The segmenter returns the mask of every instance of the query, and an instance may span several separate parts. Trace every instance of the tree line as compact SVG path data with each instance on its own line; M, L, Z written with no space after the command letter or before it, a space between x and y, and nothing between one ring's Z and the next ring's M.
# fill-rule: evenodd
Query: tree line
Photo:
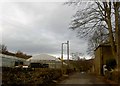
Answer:
M27 59L33 56L29 55L28 55L22 52L23 51L18 51L15 53L11 53L13 52L8 51L7 46L3 44L0 44L0 53L7 55L14 56L25 59Z

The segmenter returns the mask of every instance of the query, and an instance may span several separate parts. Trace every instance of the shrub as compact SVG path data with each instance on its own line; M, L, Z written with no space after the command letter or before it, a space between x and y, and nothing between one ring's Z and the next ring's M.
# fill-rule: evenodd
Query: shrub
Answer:
M70 73L74 72L74 69L66 69L66 74L70 74Z
M16 68L18 69L14 68L3 68L2 77L2 84L6 86L10 84L18 85L23 84L35 84L33 85L42 84L48 84L52 82L52 80L59 79L57 78L61 77L61 73L62 74L60 69L49 69L43 68L35 70L25 70L18 68L20 69Z
M120 82L120 70L119 72L117 71L112 71L114 72L108 71L107 72L105 76L107 79L117 82Z

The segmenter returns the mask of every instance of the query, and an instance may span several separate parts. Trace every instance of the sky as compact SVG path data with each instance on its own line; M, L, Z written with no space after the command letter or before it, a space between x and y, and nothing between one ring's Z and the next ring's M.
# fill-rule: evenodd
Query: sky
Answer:
M70 43L70 53L78 52L83 53L86 55L87 45L87 41L79 38L80 37L76 37L77 33L76 32L69 29L69 25L73 15L75 14L76 10L75 8L71 6L63 5L63 1L56 2L55 0L52 0L48 2L46 1L38 1L40 2L33 0L35 1L21 1L19 0L15 1L11 1L5 0L5 1L0 3L0 37L1 37L0 41L1 43L6 45L9 51L14 52L21 51L27 54L34 55L44 53L50 54L55 56L60 57L61 51L61 44L67 42L68 39ZM64 56L66 56L66 45L64 45Z

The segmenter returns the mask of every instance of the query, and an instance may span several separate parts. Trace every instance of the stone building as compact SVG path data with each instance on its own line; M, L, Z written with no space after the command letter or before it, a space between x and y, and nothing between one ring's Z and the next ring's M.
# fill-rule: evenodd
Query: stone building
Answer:
M102 44L104 45L99 45L95 50L95 57L94 62L95 66L94 64L95 68L95 73L100 74L98 75L103 75L103 65L107 64L106 63L106 60L110 59L108 58L113 58L112 50L110 45L106 44Z

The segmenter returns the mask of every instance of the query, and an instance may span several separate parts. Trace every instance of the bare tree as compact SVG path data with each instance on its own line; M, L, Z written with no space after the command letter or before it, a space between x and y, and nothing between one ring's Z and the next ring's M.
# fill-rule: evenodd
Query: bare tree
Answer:
M98 30L94 32L93 36L88 40L88 46L87 53L92 56L94 56L94 51L100 44L104 43L108 43L108 32L104 29L98 29ZM100 28L102 28L101 26Z
M75 52L76 53L71 53L72 57L72 59L77 60L79 60L84 57L84 54L83 53Z
M120 60L120 38L119 40L120 36L120 2L113 2L115 15L115 31L116 35L115 33L116 37L115 35L116 39L115 38L116 42L117 48L117 53L116 58L117 56L117 60L118 66L117 64L118 68L119 69L120 69L120 62L119 64ZM120 71L120 70L119 70L119 71Z
M1 53L5 53L9 50L7 50L7 46L3 44L0 44L0 51Z
M88 3L88 7L87 5L86 7L82 9L77 11L75 15L74 14L73 19L70 25L70 29L77 30L78 34L79 37L83 38L83 37L88 39L89 40L88 45L88 53L93 55L93 52L96 47L100 44L104 42L104 37L106 41L107 39L105 38L108 38L108 26L107 28L105 21L104 23L103 14L101 10L100 11L99 4L96 2L93 3ZM71 2L68 4L72 4L76 5L77 3L77 6L81 6L82 4L80 3L87 3L85 2L81 2L78 0L72 0L76 2Z
M120 6L119 9L119 18L118 22L119 20L118 24L119 22L118 27L119 27L118 30L118 40L117 43L118 41L117 52L118 59L119 67L118 65L119 69L120 72L120 38L119 40L120 36Z
M26 59L30 58L31 56L26 54L21 51L18 50L15 55L15 56Z
M118 12L117 6L120 7L118 6L120 2L110 2L112 1L107 2L108 0L105 2L101 2L99 1L95 2L91 2L87 3L87 6L85 8L81 9L79 9L73 17L73 19L70 25L70 29L77 30L78 34L78 36L83 37L85 37L91 40L93 39L94 40L95 35L96 31L99 31L101 29L106 29L108 32L109 41L112 48L112 52L115 58L116 56L115 41L115 37L113 32L116 31L116 26L118 25L116 25L118 17L116 16L116 12ZM72 0L72 2L67 2L67 4L73 4L79 7L79 6L83 6L82 5L81 3L85 3L80 1L82 0ZM99 36L101 39L102 34L101 36ZM98 42L97 40L96 44ZM103 28L98 28L101 27ZM101 33L100 31L99 33ZM117 37L116 39L118 39ZM117 5L114 5L115 4ZM116 35L116 32L115 33Z

